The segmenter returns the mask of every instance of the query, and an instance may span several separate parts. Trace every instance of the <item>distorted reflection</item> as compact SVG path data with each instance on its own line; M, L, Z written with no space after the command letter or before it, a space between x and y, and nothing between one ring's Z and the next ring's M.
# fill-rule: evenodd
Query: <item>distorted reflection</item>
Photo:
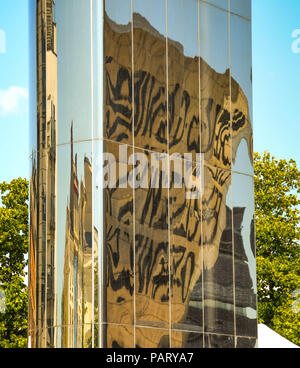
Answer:
M167 152L168 135L167 122L167 90L166 67L166 3L158 0L152 1L151 4L142 0L133 0L133 48L134 88L134 145L141 148L148 149L159 152Z
M115 188L109 188L104 189L104 203L105 225L104 241L105 241L104 255L105 263L105 284L104 291L105 299L104 322L113 323L133 324L134 316L133 312L134 310L134 269L133 226L133 188L126 188L129 172L129 168L126 164L132 151L131 149L126 150L125 156L119 154L119 144L112 142L105 141L104 146L104 151L109 155L113 155L115 162L110 162L105 160L104 164L107 168L108 172L111 172L116 164L121 168L125 163L125 169L116 170L116 183Z
M247 45L251 44L251 22L235 15L230 15L230 24L231 30L230 34L231 50L231 74L233 79L231 83L232 89L231 95L232 107L233 133L233 142L232 146L233 152L233 161L232 169L238 172L253 175L253 155L252 108L252 49ZM240 113L244 110L244 114Z
M256 292L255 269L252 140L251 23L240 16L228 13L228 1L168 0L106 0L104 6L103 103L99 85L93 88L99 77L91 47L100 47L91 34L96 31L94 8L87 7L84 0L75 0L70 4L58 2L55 10L53 1L37 0L37 53L37 96L38 104L37 137L38 145L32 157L30 216L30 333L32 346L47 347L95 347L99 345L110 348L217 347L239 347L253 345L256 335ZM235 9L244 16L249 13L247 5ZM148 167L140 169L144 157ZM157 158L158 165L153 167L152 157ZM43 32L43 24L47 24L47 33ZM233 8L239 4L232 0Z
M167 330L162 330L155 328L145 328L137 327L136 330L136 343L135 347L138 348L169 348L170 346L170 340L169 331Z
M93 306L92 302L93 296L93 266L92 262L93 240L92 205L92 168L90 159L78 147L73 145L73 125L71 125L71 140L69 189L67 192L67 205L65 210L66 216L65 221L64 238L64 253L60 263L63 259L62 281L61 300L61 321L62 325L73 325L74 329L64 329L62 332L62 345L72 346L72 343L77 346L89 338L91 338L91 333L90 328L85 326L92 323L93 313ZM60 186L65 192L68 187L64 187L61 181ZM67 166L66 162L63 160L64 165L62 170L66 170ZM67 152L60 152L62 157Z
M232 230L231 172L216 168L209 167L205 167L205 184L202 205L203 216L202 221L204 256L204 298L205 302L204 319L204 328L205 332L209 332L234 335L234 298L233 275L233 253Z
M203 334L199 333L181 331L172 330L172 335L171 344L172 348L186 348L184 349L191 348L203 348Z
M132 144L132 73L131 69L132 65L131 12L131 0L114 0L105 2L105 8L107 15L104 19L104 57L105 85L105 116L104 137L119 142L126 144Z
M169 249L168 202L168 189L163 188L163 173L162 164L150 173L157 178L159 184L157 188L141 188L135 189L135 260L136 276L135 280L136 300L136 324L146 326L148 325L158 327L169 327L170 290L169 269ZM144 152L148 158L150 153ZM142 150L136 150L139 154Z
M257 336L257 328L256 297L257 292L256 279L255 254L254 214L254 185L253 178L247 175L233 173L233 186L234 190L233 199L234 204L233 215L233 222L235 245L235 277L236 327L238 336L244 336L253 337Z
M103 327L103 348L113 348L115 349L120 348L134 348L134 326L129 326L113 324L104 324Z
M38 37L36 41L37 63L36 69L37 93L37 117L32 121L36 135L36 144L30 148L38 150L32 154L32 169L30 181L30 222L31 226L30 235L29 257L30 261L29 272L29 309L30 321L29 328L40 329L38 346L46 347L54 344L52 335L47 335L47 327L55 324L55 300L54 296L55 288L54 262L55 257L56 207L55 197L56 193L56 162L57 126L57 67L56 44L56 25L53 18L53 3L49 1L46 5L43 1L37 1L36 28L38 34L47 33L47 38ZM34 12L35 6L30 2L30 9ZM36 342L32 341L33 347Z

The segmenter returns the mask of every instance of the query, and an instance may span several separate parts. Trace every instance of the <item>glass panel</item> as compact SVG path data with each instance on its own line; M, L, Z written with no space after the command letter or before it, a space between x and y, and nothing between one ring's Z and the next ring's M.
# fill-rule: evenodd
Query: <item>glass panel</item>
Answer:
M255 242L254 227L254 185L252 177L245 175L233 173L233 220L234 230L235 268L236 324L236 334L239 336L257 337L257 323L256 300L257 289L256 282Z
M201 90L200 94L201 100L201 152L204 154L206 163L210 165L226 169L231 169L231 140L230 117L229 58L229 38L228 13L221 10L206 3L200 2L200 53L201 59L200 72Z
M248 174L253 176L253 140L252 117L252 63L251 40L251 23L235 15L231 15L230 19L231 35L231 73L232 77L231 84L232 114L232 127L233 141L232 146L233 164L232 169L235 171Z
M217 168L205 167L204 171L204 194L202 202L203 220L204 273L204 287L205 309L204 313L205 323L205 331L215 333L234 334L234 299L233 276L232 228L232 203L231 172L223 170Z
M104 60L105 64L104 68L105 77L104 81L105 85L105 120L104 135L106 138L127 144L132 144L132 45L131 22L131 0L105 0L105 7L104 38Z
M85 0L74 0L70 2L60 1L56 1L57 42L58 70L58 95L59 99L58 114L58 144L70 142L70 129L73 124L74 127L74 134L73 141L92 139L92 86L91 82L93 77L91 67L92 63L91 54L91 32L90 3Z
M103 347L106 348L134 348L134 327L132 326L106 324L104 325L103 326Z
M250 19L251 17L251 0L230 0L230 11L232 12L248 18Z
M58 147L58 184L59 190L57 196L57 247L55 251L56 285L56 295L57 325L73 325L86 323L91 324L93 320L93 266L92 262L93 252L93 231L92 208L92 185L93 181L91 143L84 143L67 145ZM73 126L70 133L73 137Z
M140 0L133 0L133 15L134 65L134 99L135 103L134 112L135 135L134 142L135 146L156 151L163 152L167 152L167 139L168 141L166 102L167 97L166 66L166 12L165 1L157 0L148 1Z
M162 328L169 326L170 290L169 269L168 197L168 189L163 187L163 177L164 167L158 158L162 157L167 163L167 155L156 153L151 154L147 151L135 150L135 154L136 170L142 168L142 173L134 172L136 188L135 191L135 238L136 298L136 324L145 326L149 325ZM142 180L144 176L149 179L147 183ZM154 178L158 178L156 184ZM153 184L150 179L153 178Z
M198 0L187 1L181 0L171 0L168 4L168 91L169 99L168 103L169 125L169 149L170 153L176 152L182 154L189 152L193 154L193 160L197 160L195 154L200 152L199 93L199 49L198 24Z
M169 332L168 330L164 330L151 328L142 328L138 327L137 329L136 327L136 348L169 348L170 346L170 341Z
M172 328L194 331L203 331L203 298L202 277L203 263L202 240L201 207L203 172L201 164L196 163L186 160L180 161L174 159L171 165L171 179L172 185L170 191L170 229L172 277Z
M125 145L108 141L104 141L104 151L107 156L104 160L104 171L103 176L107 183L107 187L104 190L104 211L105 215L104 254L103 260L106 262L105 268L103 298L105 309L103 319L104 322L128 324L133 323L134 317L133 315L134 309L133 303L134 299L134 261L133 254L134 250L133 243L133 190L128 183L130 169L127 164L128 158L132 153L132 149Z
M203 334L196 333L192 332L174 331L172 331L171 346L173 348L203 348Z

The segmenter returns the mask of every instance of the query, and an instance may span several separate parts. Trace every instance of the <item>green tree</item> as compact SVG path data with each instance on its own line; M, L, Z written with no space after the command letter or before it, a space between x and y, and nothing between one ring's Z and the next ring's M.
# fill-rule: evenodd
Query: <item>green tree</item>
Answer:
M258 312L259 322L265 324L294 343L300 345L300 313L296 313L294 291L300 288L300 220L299 211L300 201L299 197L300 189L300 173L294 160L287 161L282 159L278 160L271 156L267 151L262 156L255 152L254 159L255 176L256 226L257 266L258 296Z
M5 294L5 310L0 313L0 348L23 348L27 346L27 304L28 300L27 293L27 288L24 282L25 274L25 268L27 264L26 257L28 250L28 181L20 178L7 183L0 183L0 194L1 198L0 203L0 288Z

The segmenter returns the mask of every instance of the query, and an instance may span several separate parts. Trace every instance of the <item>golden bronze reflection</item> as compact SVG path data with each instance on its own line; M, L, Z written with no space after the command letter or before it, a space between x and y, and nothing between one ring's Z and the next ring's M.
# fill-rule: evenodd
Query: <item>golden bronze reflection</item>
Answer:
M86 325L92 323L93 309L92 299L93 293L92 287L93 287L92 277L93 267L92 261L93 241L92 212L92 168L91 163L88 157L84 157L84 174L79 183L78 172L78 165L83 164L77 161L77 152L74 156L73 133L73 124L71 127L71 164L70 187L68 195L69 199L66 212L65 247L63 277L62 304L62 324L78 326L78 328L64 330L62 334L62 345L72 346L72 342L77 345L81 341L92 337L85 334L91 334L90 328L86 329ZM83 324L82 333L80 333L79 328Z
M196 330L204 328L202 318L204 285L213 302L219 304L221 312L214 311L208 302L206 323L213 332L220 332L217 327L222 314L222 302L228 303L231 312L227 325L222 328L233 334L233 285L220 286L220 296L209 291L217 280L214 273L209 273L217 263L222 245L222 257L218 265L226 266L229 272L228 259L232 258L232 238L228 239L228 229L232 224L230 203L226 204L231 181L231 165L235 159L238 146L243 138L247 140L250 159L252 155L252 132L247 99L236 81L230 79L229 68L224 74L216 73L201 57L190 58L183 55L183 47L178 43L168 39L168 72L169 78L168 93L169 135L167 131L166 102L166 38L156 31L144 17L134 13L133 17L134 93L134 145L137 152L142 148L158 152L193 153L193 159L197 160L196 153L202 153L206 167L200 179L204 181L203 197L196 199L186 199L187 188L177 189L171 187L168 200L168 191L163 189L136 189L135 195L136 323L141 326L168 327L170 322L174 326ZM119 115L123 101L131 101L133 92L128 86L132 85L131 74L131 59L115 52L120 48L112 42L105 52L107 86L106 109L109 113L106 123L107 128L113 127L114 135L108 138L131 144L132 125L123 123L124 119L130 120L130 109L124 110L123 119ZM105 38L124 44L128 43L131 26L119 26L106 16L105 21ZM208 273L202 281L202 266ZM159 338L152 338L154 346L159 344ZM169 269L169 246L171 250L171 264ZM172 321L169 321L170 304ZM170 294L170 279L172 283L172 293ZM160 294L154 293L153 290L160 290ZM170 240L167 234L170 228Z
M233 342L230 335L234 335L235 302L234 297L233 264L244 278L238 281L237 296L241 303L236 320L243 328L250 322L241 314L248 305L255 309L254 296L247 263L247 257L243 247L242 224L246 208L233 207L231 193L233 168L241 141L246 140L250 163L252 163L252 130L248 101L241 87L231 76L228 62L224 73L218 73L200 56L190 57L185 55L184 48L179 42L166 38L166 32L156 30L145 17L137 13L132 14L132 22L121 26L104 14L104 55L103 59L104 83L104 105L99 108L104 115L102 149L115 158L116 162L105 162L106 169L116 169L116 186L101 190L93 184L100 171L94 149L95 142L89 143L91 149L83 154L84 142L74 143L72 122L70 144L58 148L63 162L68 162L69 183L63 183L63 170L57 171L57 92L59 55L56 50L56 29L53 0L37 0L37 152L33 152L30 185L30 248L29 327L32 347L94 347L103 341L103 347L114 348L139 347L143 348L223 346L231 346ZM181 177L179 168L184 169L184 160L176 167L176 159L168 161L170 170L169 187L163 187L163 166L156 171L159 186L133 189L128 183L134 165L128 165L128 158L135 153L143 153L150 160L151 153L178 153L178 161L186 152L193 155L187 160L191 168L188 177ZM57 260L58 219L63 217L64 225L60 254L63 260ZM64 213L57 214L58 199L63 198ZM128 145L125 156L120 155L120 146ZM250 242L254 242L253 222ZM62 280L58 280L60 266ZM234 254L233 240L237 245ZM247 298L241 295L249 291ZM68 127L70 122L61 121ZM71 157L66 157L69 148Z
M54 337L48 334L48 328L56 324L55 310L55 255L56 205L55 201L56 189L56 165L57 89L57 66L56 43L56 25L53 18L53 1L37 0L36 26L37 30L37 112L36 129L37 133L37 151L32 154L31 195L30 221L31 225L30 236L29 295L29 329L34 328L41 331L38 342L33 338L31 342L32 346L48 347L54 345Z

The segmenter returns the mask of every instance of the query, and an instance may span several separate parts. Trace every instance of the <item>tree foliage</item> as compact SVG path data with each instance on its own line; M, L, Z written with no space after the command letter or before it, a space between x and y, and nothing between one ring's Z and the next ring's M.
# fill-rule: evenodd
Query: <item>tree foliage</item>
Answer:
M300 288L300 218L299 211L300 201L299 197L300 189L300 173L294 160L287 161L282 159L278 160L266 152L262 155L255 153L254 157L255 177L256 225L257 269L258 293L258 312L259 322L265 324L294 343L300 345L300 314L295 306L297 302L292 292Z
M22 348L27 346L27 304L28 300L27 293L27 288L24 282L25 274L25 268L27 264L26 255L28 251L28 181L20 178L7 183L0 183L0 193L1 197L0 206L0 288L5 294L5 310L0 313L0 348Z

